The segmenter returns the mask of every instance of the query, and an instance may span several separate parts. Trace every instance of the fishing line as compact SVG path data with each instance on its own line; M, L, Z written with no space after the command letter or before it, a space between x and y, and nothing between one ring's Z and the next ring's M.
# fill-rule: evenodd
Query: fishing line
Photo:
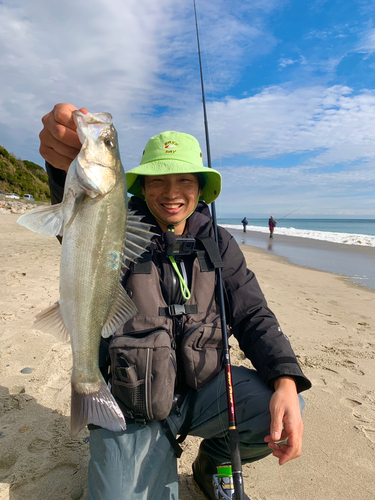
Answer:
M202 51L205 57L205 65L207 70L208 76L209 85L208 86L210 90L211 98L211 103L215 102L216 97L215 96L212 75L209 62L208 53L206 46L205 37L202 31L200 38L202 41L203 50ZM218 150L218 154L219 170L222 171L222 161L221 144L220 135L217 130L214 129L214 134L216 141L216 149ZM221 217L222 211L222 197L219 197L217 201L219 205L219 210L220 214L219 217ZM197 19L201 20L199 14L196 12Z
M302 206L296 209L284 216L278 219L278 221L279 221L285 218L295 212L301 209L302 208L306 207L304 206Z

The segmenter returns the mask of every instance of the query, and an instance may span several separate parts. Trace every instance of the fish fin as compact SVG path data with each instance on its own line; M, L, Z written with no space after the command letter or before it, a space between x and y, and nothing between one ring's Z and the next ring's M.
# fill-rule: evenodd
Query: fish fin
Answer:
M36 319L33 325L33 328L53 335L60 340L64 342L69 341L70 337L70 333L65 324L61 314L61 311L59 302L56 303L42 311L36 317Z
M25 214L18 218L17 223L37 233L47 236L53 236L62 235L63 215L62 203L56 205L45 207L39 207Z
M118 291L116 299L113 305L107 321L104 325L101 333L102 337L107 338L113 334L119 328L136 314L137 310L135 305L126 292L120 283L118 285Z
M103 380L98 389L94 392L78 392L72 383L71 406L71 437L76 436L80 430L90 423L110 430L116 432L122 431L126 429L126 424L124 416L105 382Z
M128 212L127 225L127 229L125 239L125 243L122 258L122 268L128 268L127 261L135 262L147 249L150 245L151 239L156 233L149 231L155 226L146 223L140 222L143 217L134 215L134 212Z

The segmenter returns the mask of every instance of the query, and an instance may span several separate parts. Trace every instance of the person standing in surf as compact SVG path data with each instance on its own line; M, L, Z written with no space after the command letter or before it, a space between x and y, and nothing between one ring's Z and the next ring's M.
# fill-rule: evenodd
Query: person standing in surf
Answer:
M248 221L246 217L244 217L244 218L241 222L243 225L243 232L246 233L246 226L248 225Z
M271 215L268 222L269 226L270 236L271 239L273 239L273 235L275 226L277 225L277 221L274 219L273 215Z

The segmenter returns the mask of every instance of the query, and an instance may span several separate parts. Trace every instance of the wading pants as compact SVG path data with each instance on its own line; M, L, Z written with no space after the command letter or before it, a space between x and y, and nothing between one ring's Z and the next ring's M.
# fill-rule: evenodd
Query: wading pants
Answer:
M90 430L90 455L88 484L89 490L88 500L178 500L178 482L176 454L163 430L160 422L151 422L144 426L137 424L129 424L124 432L113 432L103 428ZM255 371L242 367L232 366L232 372L236 409L237 424L239 431L242 462L247 463L258 460L273 452L264 442L264 437L269 434L270 421L269 404L272 392L260 379ZM197 392L194 414L189 434L203 438L202 448L218 464L231 460L227 435L228 423L226 392L223 371L217 377ZM184 421L188 407L188 397L182 406L180 416L175 415L168 417L171 430L176 436ZM300 396L301 411L304 405L303 400Z

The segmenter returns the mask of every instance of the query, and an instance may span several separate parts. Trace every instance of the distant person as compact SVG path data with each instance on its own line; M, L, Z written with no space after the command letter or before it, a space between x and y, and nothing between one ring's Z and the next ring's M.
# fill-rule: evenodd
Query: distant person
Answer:
M246 233L246 226L248 225L248 221L246 217L244 217L244 218L241 222L243 225L243 232Z
M277 224L277 222L272 215L271 215L268 222L269 226L270 236L271 239L273 239L273 235L274 229Z

